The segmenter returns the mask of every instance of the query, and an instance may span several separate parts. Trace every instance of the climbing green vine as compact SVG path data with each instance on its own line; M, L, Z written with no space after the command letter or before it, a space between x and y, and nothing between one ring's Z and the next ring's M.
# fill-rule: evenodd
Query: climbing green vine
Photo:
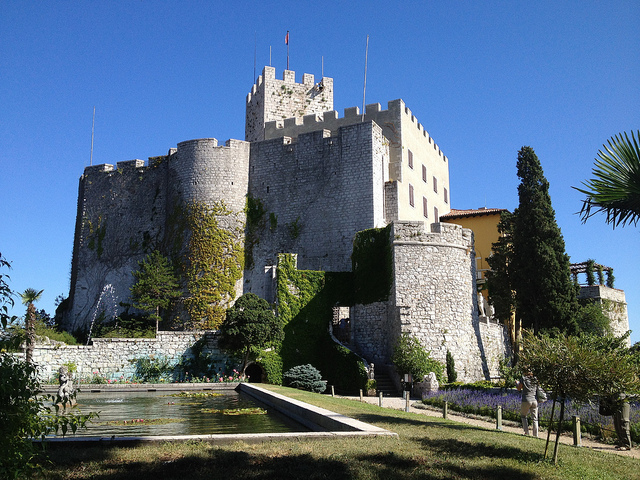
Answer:
M106 221L103 221L102 216L99 214L95 223L89 219L85 217L85 222L89 232L87 236L88 242L88 248L96 251L97 256L100 257L104 250L103 245L103 241L106 234Z
M259 232L265 227L265 210L263 204L260 199L247 195L245 211L246 215L245 260L246 268L252 268L254 265L253 252L253 247L259 243Z
M378 302L388 299L392 284L392 254L390 240L390 226L383 228L365 230L357 233L354 243L352 258L354 277L355 302L359 304L366 304Z
M294 366L310 363L321 371L324 378L341 391L348 392L357 392L359 388L364 388L367 378L363 363L354 353L331 339L327 328L332 319L334 305L352 305L352 275L348 272L329 272L302 270L297 270L294 255L281 253L278 257L277 282L277 292L278 314L285 327L285 338L279 352L282 359L282 367L285 371Z
M235 297L236 282L241 278L244 266L244 250L240 239L243 231L241 223L233 212L229 210L223 202L218 202L211 206L199 203L191 203L184 207L184 219L188 233L186 258L183 266L188 294L184 304L194 326L200 328L216 328L221 324L229 304ZM221 221L227 225L221 226Z

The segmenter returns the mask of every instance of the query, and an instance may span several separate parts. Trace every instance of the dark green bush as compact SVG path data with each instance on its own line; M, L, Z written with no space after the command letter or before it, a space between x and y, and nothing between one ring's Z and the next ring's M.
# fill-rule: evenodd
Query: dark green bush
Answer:
M327 382L322 379L320 372L316 368L309 364L296 366L284 373L283 378L284 385L291 387L318 393L321 393L325 391Z
M282 385L283 377L283 371L282 373L283 366L282 357L275 351L270 351L268 352L263 352L257 360L258 365L261 366L265 374L267 383L277 385Z
M457 381L457 373L455 369L455 364L454 359L450 351L447 349L446 358L446 365L447 379L448 383L452 383Z

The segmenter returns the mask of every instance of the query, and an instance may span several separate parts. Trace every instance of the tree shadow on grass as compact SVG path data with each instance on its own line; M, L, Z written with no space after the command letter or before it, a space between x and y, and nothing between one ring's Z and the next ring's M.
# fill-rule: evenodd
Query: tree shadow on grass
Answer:
M495 459L506 459L515 460L521 462L541 462L543 458L541 454L513 446L490 444L480 441L463 441L456 439L431 439L423 437L413 439L421 443L425 448L439 455L445 455L459 459L485 457Z
M164 460L160 458L143 461L119 461L106 459L101 464L101 472L92 471L85 476L82 475L83 468L82 464L63 465L72 471L73 478L79 479L88 478L94 480L169 480L254 479L258 480L269 479L346 479L353 478L345 461L326 459L315 459L309 454L294 455L287 452L272 456L241 451L213 450L205 455L188 455L181 458ZM68 477L57 477L55 471L52 476L46 477L54 479Z
M514 467L465 465L462 455L441 455L438 459L428 452L423 456L407 456L395 451L343 457L336 451L336 458L315 458L310 454L292 454L286 451L272 455L267 455L242 451L214 450L202 455L189 455L175 459L151 458L147 461L118 461L105 459L101 465L102 472L90 471L83 476L83 465L76 463L64 465L68 470L57 476L56 472L46 477L51 479L66 478L101 480L172 480L253 479L257 480L278 479L329 479L376 478L390 480L413 478L432 480L447 478L490 478L494 479L509 478L532 480L535 476ZM437 449L446 447L446 442L439 445L436 441L432 446ZM457 449L462 449L463 445L452 445ZM481 451L476 448L475 455Z
M402 458L392 451L385 454L366 455L358 457L358 461L368 463L370 471L375 470L375 478L390 480L399 480L409 478L418 478L428 480L448 478L499 479L533 480L540 477L520 469L502 465L474 466L467 465L458 458L450 459L446 455L436 459L432 456L414 458L410 460Z

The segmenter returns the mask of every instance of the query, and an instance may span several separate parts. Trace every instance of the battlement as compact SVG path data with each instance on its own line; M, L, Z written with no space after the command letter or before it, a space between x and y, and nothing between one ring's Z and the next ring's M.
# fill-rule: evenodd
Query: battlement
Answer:
M342 127L364 122L373 121L383 128L389 125L405 125L409 124L414 126L427 145L432 147L445 162L449 161L434 140L401 99L397 99L388 102L388 110L382 110L380 103L366 104L364 116L358 107L351 107L344 109L344 115L341 119L338 112L334 110L297 117L293 117L280 120L265 122L264 139L270 139L285 136L294 138L301 134L321 129L331 131L333 135Z
M430 245L435 246L463 248L461 249L469 250L473 244L473 234L471 230L455 224L439 223L431 223L428 230L426 222L420 221L394 221L391 234L393 243L398 244Z
M137 159L117 162L114 168L114 164L100 164L85 167L84 174L108 173L116 171L120 171L124 173L139 171L147 167L152 167L157 165L168 157L171 157L181 149L197 146L218 149L222 149L233 148L246 143L244 141L233 139L228 139L223 145L219 145L217 138L204 138L189 140L178 143L177 148L170 148L166 156L160 156L148 157L148 161Z
M256 83L252 86L251 91L247 96L246 101L247 105L251 103L252 98L261 90L264 90L266 85L275 83L290 87L299 86L310 88L315 88L320 91L328 87L333 87L333 79L328 77L323 77L317 85L315 85L315 75L306 73L303 74L301 83L296 83L295 78L295 71L291 70L284 70L282 80L276 79L275 68L270 66L265 66L262 74L258 76Z

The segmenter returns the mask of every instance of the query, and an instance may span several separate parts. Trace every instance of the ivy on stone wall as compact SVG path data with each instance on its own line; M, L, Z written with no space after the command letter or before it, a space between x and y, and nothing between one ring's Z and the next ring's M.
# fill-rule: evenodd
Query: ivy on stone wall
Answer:
M245 265L248 270L254 266L253 251L254 246L259 243L259 233L265 228L265 210L262 201L247 194L246 207L245 206L246 219L245 246Z
M384 228L370 229L356 233L352 256L355 303L362 304L368 304L387 300L392 286L392 251L390 241L390 233L391 225Z
M188 234L186 259L183 265L188 295L183 302L194 327L215 329L221 324L226 310L235 297L236 282L241 278L244 266L244 251L241 240L242 226L234 226L237 221L236 216L222 201L211 206L199 203L192 203L184 206L184 218ZM222 219L227 219L228 226L220 226Z
M106 220L105 222L100 214L98 216L95 222L88 218L85 219L85 224L89 231L87 236L88 242L88 248L96 251L97 256L100 257L104 250L103 245L103 241L106 234Z
M352 305L352 275L348 272L336 273L296 269L294 257L288 253L279 255L277 275L277 294L278 314L285 327L285 338L280 349L284 371L298 365L311 364L320 370L324 379L341 391L354 393L365 386L367 378L363 362L351 351L333 341L328 332L328 326L332 319L333 307L337 305Z

